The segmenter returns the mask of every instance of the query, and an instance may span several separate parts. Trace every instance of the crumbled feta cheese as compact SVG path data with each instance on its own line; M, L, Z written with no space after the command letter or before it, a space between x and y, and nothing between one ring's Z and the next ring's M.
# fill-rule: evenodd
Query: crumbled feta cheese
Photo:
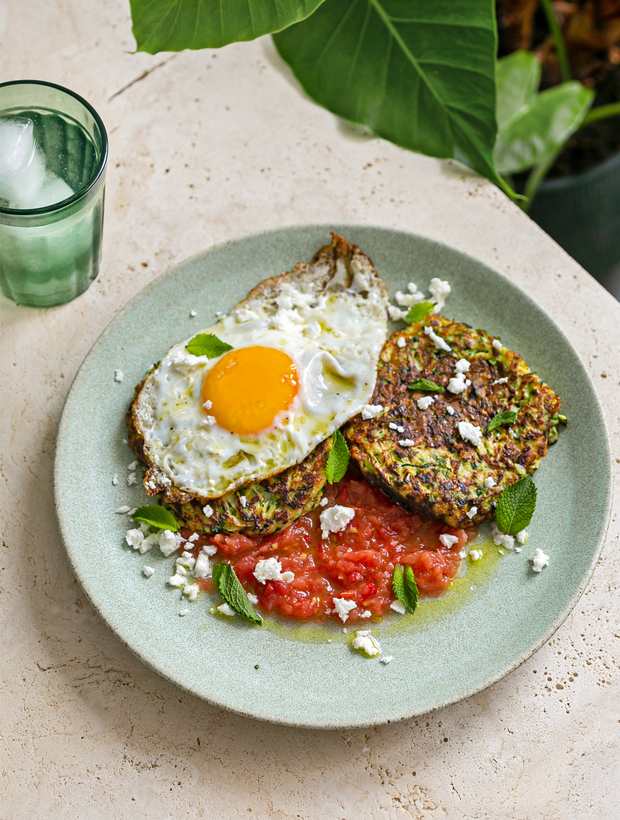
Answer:
M205 427L208 427L213 426L217 423L215 417L211 415L206 415L206 417L201 421L201 425Z
M129 512L130 511L130 507L126 505L120 507L115 511L116 513L117 514L124 514Z
M195 532L191 534L187 540L188 540L188 542L192 543L198 540L200 536L199 535L199 534Z
M475 562L479 560L483 557L483 553L481 550L477 549L471 549L469 552L469 557L471 561Z
M517 542L522 546L526 544L529 538L528 532L524 529L517 533L515 537Z
M507 383L508 381L508 377L504 377L498 379L491 382L491 385L502 384Z
M402 349L406 346L406 340L404 336L402 336L398 338L397 342L397 346Z
M213 514L214 511L212 506L207 504L203 508L203 514L204 514L206 518L210 518Z
M187 607L179 611L179 616L184 617L189 614L189 610L190 611Z
M144 554L158 544L160 536L160 532L155 532L145 537L145 538L139 548L139 553Z
M377 417L384 411L384 407L381 405L373 405L367 404L362 407L361 411L362 419L367 420L373 419Z
M121 383L122 382L124 378L124 374L122 370L116 368L114 376L114 380L119 383Z
M247 308L238 308L235 312L236 319L238 323L244 323L250 321L254 321L260 319L257 313L251 309Z
M398 444L403 447L410 447L415 445L415 440L411 439L403 439L398 441Z
M197 598L200 591L200 587L196 583L192 584L186 584L183 590L183 595L186 596L189 601L195 601Z
M406 608L404 604L399 600L395 600L390 604L390 609L401 615L406 614Z
M332 532L338 532L344 529L355 516L355 511L353 508L340 505L335 505L323 511L320 515L320 521L323 539L327 538L328 534Z
M395 322L398 321L404 321L408 313L409 312L393 305L388 305L388 314L390 319Z
M184 577L187 576L187 572L188 572L187 568L182 565L177 565L176 568L176 574Z
M184 566L186 569L191 571L195 567L196 560L192 553L184 551L176 560L176 564L180 566Z
M231 608L228 603L224 602L216 608L220 613L228 617L234 617L236 613Z
M537 548L531 557L532 564L532 568L534 572L540 573L545 566L549 565L549 556L544 553L540 548Z
M252 605L257 605L259 601L258 596L252 593L247 592L247 595L248 599Z
M515 537L501 532L497 526L495 520L492 524L492 535L495 546L500 546L510 550L514 549Z
M471 520L477 514L478 510L476 506L472 506L466 513L467 517Z
M149 528L148 525L147 525L142 522L140 526L145 534L147 533ZM136 511L139 508L135 507L131 509L126 513L130 516L133 516Z
M118 475L119 474L116 474L113 476L112 483L115 486L117 486L119 482Z
M489 489L493 488L496 484L495 480L491 475L484 480L484 486L488 489Z
M211 544L207 544L202 547L202 551L209 556L212 556L216 554L217 550L217 546Z
M431 326L424 326L424 332L429 338L433 343L437 349L443 350L447 352L452 352L451 349L444 339L437 335Z
M431 396L425 396L417 400L417 405L419 409L424 411L428 409L435 401L435 397Z
M454 544L458 542L458 537L456 536L445 533L440 535L439 539L442 544L448 548L451 548Z
M327 497L323 497L319 503L319 506L324 507L329 503L329 501Z
M145 565L142 570L143 574L146 578L151 578L149 577L153 576L155 569L147 565Z
M203 408L207 410L211 409L212 407L212 401L207 399L203 404Z
M368 657L374 657L381 654L381 650L379 642L371 634L370 630L357 630L355 638L353 642L353 648L362 650Z
M522 548L520 547L515 547L514 550L515 553L520 553L522 550Z
M136 468L138 464L138 461L136 459L127 466L127 470L132 471L134 471Z
M190 317L193 318L197 316L197 311L195 310L191 310L190 313Z
M159 535L159 547L164 556L167 557L179 549L182 539L180 533L175 533L169 530L164 530L164 532Z
M431 279L429 286L429 291L435 303L436 303L433 312L438 313L444 306L446 298L451 292L451 287L447 280L442 280L436 277Z
M447 413L451 416L455 415L455 411L453 407L447 404L445 408Z
M223 314L223 312L221 311L216 311L215 314L216 317L221 317Z
M422 291L418 291L417 286L413 283L408 283L408 293L404 293L401 291L397 291L395 295L396 302L401 306L405 306L410 307L419 302L424 300L424 295Z
M356 602L341 598L334 597L333 600L335 610L342 621L342 622L346 622L349 616L349 612L357 607Z
M456 362L455 369L455 373L464 373L469 371L471 366L469 361L465 358L461 358Z
M138 482L137 476L135 472L131 472L127 478L127 483L129 486L137 484Z
M393 656L389 655L380 658L380 663L384 664L385 665L389 664L393 659Z
M493 348L494 348L499 351L501 351L504 347L501 341L497 339L494 339L492 343Z
M448 391L454 394L459 394L463 392L467 387L471 385L471 381L465 377L464 372L458 372L457 376L451 377L448 383L447 388Z
M141 529L136 528L128 530L125 537L126 543L134 549L138 549L142 543L144 539L144 534Z
M211 574L211 569L209 556L201 550L196 560L193 570L194 577L199 578L208 578Z
M186 583L186 577L183 575L177 573L170 577L167 582L170 586L175 587L183 587Z
M295 576L293 572L289 571L282 572L282 566L279 560L274 557L261 560L257 562L253 575L260 583L265 584L267 580L282 581L285 583L291 583Z
M482 432L481 428L466 421L458 422L458 427L459 433L462 439L471 443L475 447L479 446L482 441Z
M366 610L361 613L360 613L359 617L362 619L367 619L371 617L372 617L372 613L370 610Z

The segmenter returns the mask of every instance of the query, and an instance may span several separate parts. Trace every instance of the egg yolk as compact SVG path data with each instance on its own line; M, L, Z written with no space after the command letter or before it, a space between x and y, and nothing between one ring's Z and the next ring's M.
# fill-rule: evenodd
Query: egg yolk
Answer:
M203 403L208 402L206 413L213 416L221 427L234 433L247 435L257 433L271 426L276 415L289 409L299 389L299 384L295 364L287 354L275 348L252 346L231 351L222 357L207 374L203 383L202 396Z

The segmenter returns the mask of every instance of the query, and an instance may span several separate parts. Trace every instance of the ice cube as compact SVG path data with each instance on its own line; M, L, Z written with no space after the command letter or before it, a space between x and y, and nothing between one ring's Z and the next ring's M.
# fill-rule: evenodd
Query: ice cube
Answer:
M14 208L38 207L31 204L43 186L45 179L45 156L37 146L34 137L33 122L25 118L17 117L13 118L0 118L0 198L8 200Z
M45 175L43 186L37 192L35 196L28 200L22 198L19 204L12 200L9 207L18 208L42 208L62 201L73 195L73 191L69 185L56 175L49 171Z

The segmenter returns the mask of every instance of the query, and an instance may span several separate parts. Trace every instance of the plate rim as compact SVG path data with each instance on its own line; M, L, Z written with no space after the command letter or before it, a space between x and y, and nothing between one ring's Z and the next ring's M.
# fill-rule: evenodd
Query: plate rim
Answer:
M604 546L611 518L613 495L613 460L609 430L604 409L592 378L580 354L556 320L523 287L497 268L449 243L404 228L365 222L330 222L295 223L246 233L222 241L195 253L171 266L137 292L117 311L94 341L76 372L66 395L57 430L53 477L55 510L62 541L73 572L93 608L118 639L142 662L162 677L187 692L218 707L234 713L280 725L312 729L362 728L411 719L463 701L495 684L511 673L542 647L555 633L568 617L589 584ZM519 291L521 296L543 313L545 317L579 361L585 378L595 398L605 441L604 457L606 472L605 494L602 500L603 513L597 535L597 541L588 566L570 598L542 634L488 679L475 684L423 711L400 713L389 718L383 715L372 721L354 722L339 722L322 720L309 722L287 720L238 707L203 694L161 669L139 645L134 646L123 625L112 612L104 612L90 593L88 579L82 573L69 536L68 512L63 505L61 488L68 429L79 386L99 348L115 328L117 321L131 309L135 301L157 288L160 283L176 273L181 268L224 248L265 237L271 237L293 231L345 232L349 230L376 231L406 236L452 252L477 265L481 265Z

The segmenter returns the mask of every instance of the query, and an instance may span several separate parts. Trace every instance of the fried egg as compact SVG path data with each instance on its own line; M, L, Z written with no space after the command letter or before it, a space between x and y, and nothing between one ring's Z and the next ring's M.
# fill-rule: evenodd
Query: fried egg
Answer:
M191 338L174 345L142 384L132 407L134 424L144 441L143 452L149 469L145 483L150 494L171 488L196 497L214 498L244 484L271 476L303 460L314 448L366 405L374 391L377 361L387 332L387 293L368 257L336 236L333 243L321 250L310 265L298 264L294 271L264 281L227 315L200 333L212 334L232 348L216 358L192 355L187 349Z

